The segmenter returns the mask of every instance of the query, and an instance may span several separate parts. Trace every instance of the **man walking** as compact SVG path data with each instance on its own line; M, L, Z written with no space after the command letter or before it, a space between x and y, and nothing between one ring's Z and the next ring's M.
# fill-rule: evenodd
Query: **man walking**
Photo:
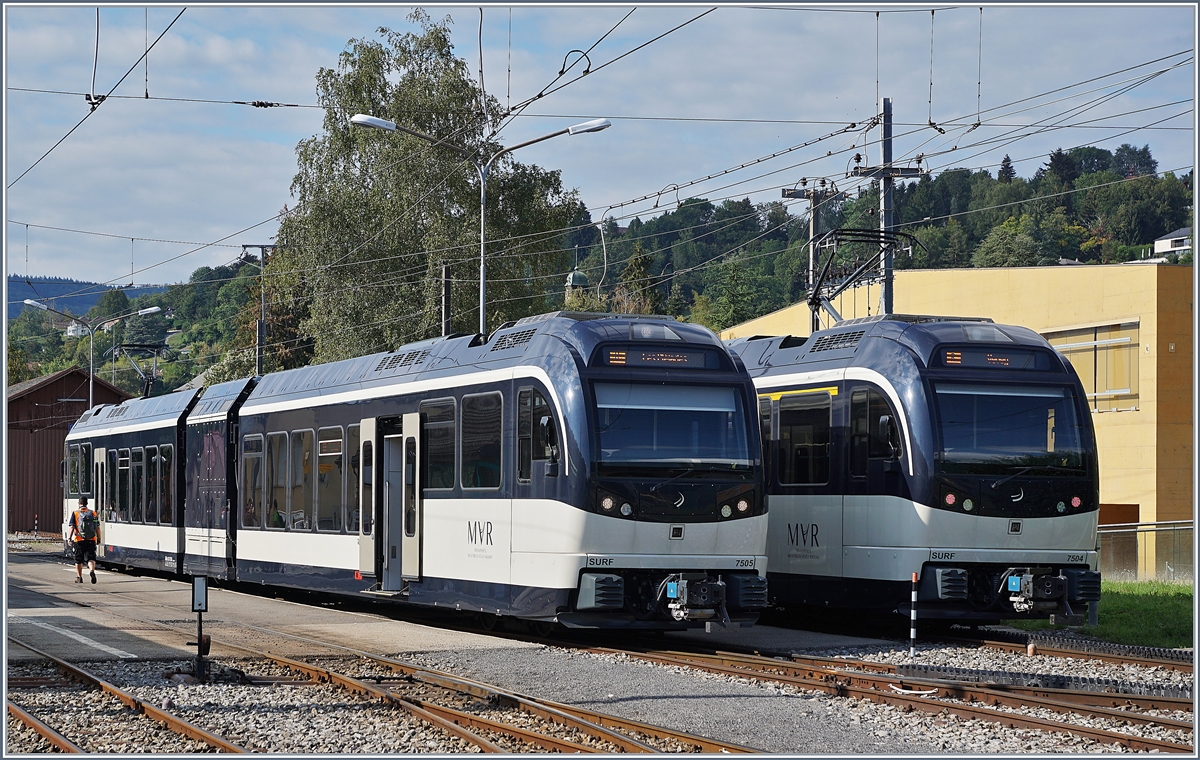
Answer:
M76 583L83 583L82 570L85 561L89 566L90 581L94 585L97 581L95 572L96 558L96 546L99 539L99 520L95 511L89 509L87 497L80 496L78 503L78 509L72 512L69 523L69 536L73 542L77 576Z

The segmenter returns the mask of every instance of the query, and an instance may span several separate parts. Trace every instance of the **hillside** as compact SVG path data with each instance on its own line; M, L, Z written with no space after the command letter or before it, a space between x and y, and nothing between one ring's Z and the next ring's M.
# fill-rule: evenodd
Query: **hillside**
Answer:
M39 300L60 311L80 315L84 314L97 304L105 290L116 289L112 286L63 278L33 277L27 282L24 277L8 275L8 303L7 316L9 320L15 319L24 307L24 299ZM162 292L168 287L164 285L149 285L125 289L127 297L131 299L144 295Z

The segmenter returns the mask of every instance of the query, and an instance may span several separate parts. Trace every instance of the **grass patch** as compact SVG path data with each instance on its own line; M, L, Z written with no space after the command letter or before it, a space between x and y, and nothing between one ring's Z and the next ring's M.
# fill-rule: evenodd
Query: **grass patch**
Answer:
M1104 581L1102 583L1102 596L1099 608L1098 626L1081 626L1080 632L1111 642L1132 645L1174 648L1191 647L1193 643L1194 593L1192 584L1170 583L1159 581ZM1013 620L1004 622L1013 627L1028 631L1052 629L1050 623L1044 620Z

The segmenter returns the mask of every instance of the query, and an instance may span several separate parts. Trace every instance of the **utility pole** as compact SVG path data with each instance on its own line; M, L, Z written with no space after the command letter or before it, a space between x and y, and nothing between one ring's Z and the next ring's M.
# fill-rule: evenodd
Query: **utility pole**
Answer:
M265 292L265 261L268 249L273 252L277 246L273 244L243 244L242 249L242 255L244 263L254 263L250 261L245 261L246 248L258 248L260 252L260 260L257 265L260 269L260 316L256 323L256 375L263 376L264 351L266 335Z
M451 334L451 266L445 263L442 268L442 335L447 336Z
M807 184L805 179L801 179L802 189L784 189L781 197L795 199L806 199L810 201L810 234L808 280L808 286L811 290L816 278L817 262L817 255L815 247L820 228L820 206L828 200L835 200L845 197L845 193L837 191L835 187L826 188L826 180L822 178L820 182L820 187L808 188L802 186ZM811 313L810 334L820 329L820 321L818 312L814 311Z
M852 175L880 179L880 230L885 237L893 231L893 187L894 179L919 177L923 173L919 168L893 167L892 132L892 102L890 98L881 98L880 104L881 132L880 148L881 152L881 161L878 167L855 167L852 171ZM880 270L883 283L882 289L880 314L893 314L893 253L889 245L881 255Z

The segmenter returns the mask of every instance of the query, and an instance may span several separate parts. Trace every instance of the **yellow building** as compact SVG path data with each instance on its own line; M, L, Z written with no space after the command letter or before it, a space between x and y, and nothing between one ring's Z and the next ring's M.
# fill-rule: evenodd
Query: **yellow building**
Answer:
M1193 266L1161 264L1114 265L971 269L905 270L895 272L894 312L908 314L990 317L997 323L1021 325L1039 332L1071 360L1087 392L1097 438L1100 469L1100 524L1193 520ZM723 331L723 339L759 335L809 335L810 315L803 302ZM878 313L880 285L847 290L833 304L844 320ZM1154 567L1153 550L1140 559Z

